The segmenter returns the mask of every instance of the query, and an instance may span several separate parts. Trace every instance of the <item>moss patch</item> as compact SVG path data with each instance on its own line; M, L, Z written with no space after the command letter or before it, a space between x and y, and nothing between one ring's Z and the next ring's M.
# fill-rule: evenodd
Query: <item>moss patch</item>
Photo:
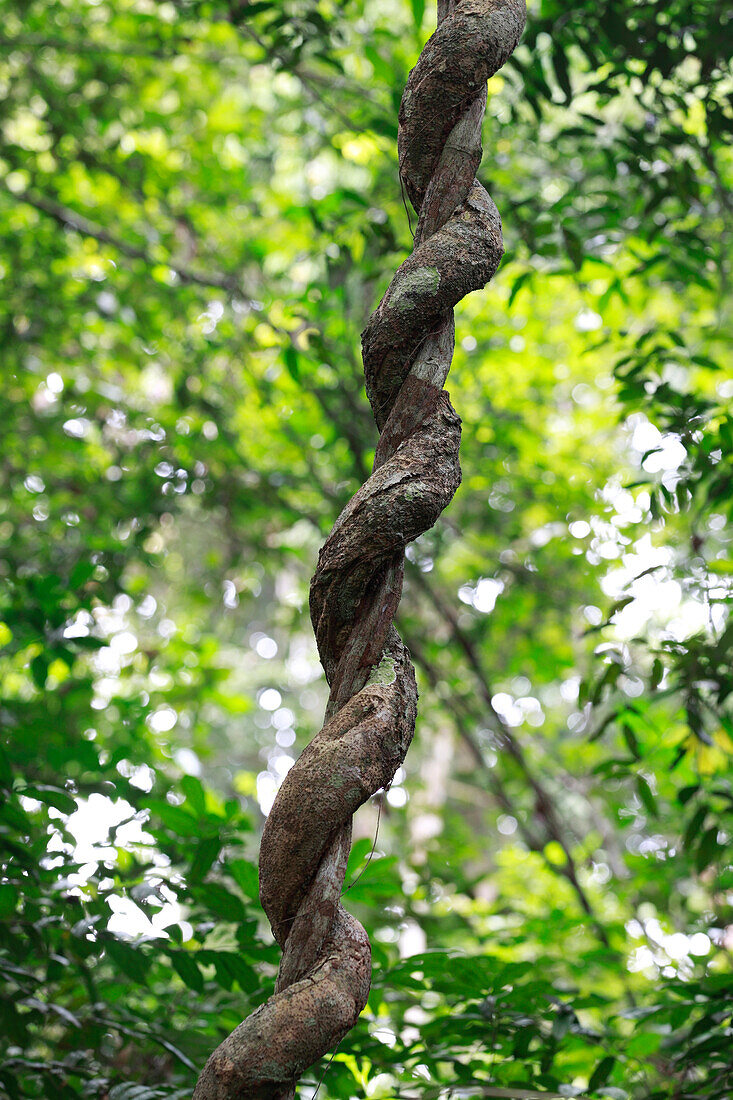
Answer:
M440 274L437 267L420 267L406 273L399 281L392 292L388 304L390 309L407 310L413 309L422 297L429 296L433 297L437 294L440 283Z
M394 659L385 655L380 662L372 671L367 682L369 684L377 684L388 685L394 683L397 677Z

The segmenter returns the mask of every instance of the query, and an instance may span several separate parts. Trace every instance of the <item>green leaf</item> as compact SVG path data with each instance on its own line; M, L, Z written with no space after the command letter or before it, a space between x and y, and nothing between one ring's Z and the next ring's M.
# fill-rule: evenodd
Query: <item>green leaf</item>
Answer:
M0 918L5 918L15 913L17 902L19 899L19 892L15 886L7 883L5 884L0 884Z
M250 993L259 988L260 982L256 971L252 965L239 955L232 952L218 951L205 949L198 953L205 965L214 965L217 983L226 989L231 989L234 981L238 983L244 992Z
M285 364L290 375L296 383L300 383L301 379L301 374L299 364L299 357L297 351L292 346L288 346L284 349L283 356Z
M191 865L188 877L190 882L197 883L204 879L219 854L221 846L220 836L204 837L198 844Z
M650 676L650 686L652 689L656 689L662 681L664 673L664 666L658 657L654 659Z
M564 53L561 47L556 46L552 54L553 66L558 83L564 94L566 103L570 103L573 96L568 63Z
M240 922L245 919L246 913L242 901L219 883L208 883L204 886L195 888L194 896L212 912L226 921Z
M717 825L713 825L706 830L703 834L698 847L695 858L695 865L698 873L704 871L707 866L715 860L720 850L720 846L717 839L719 830Z
M655 797L645 776L638 774L636 780L637 791L642 802L649 815L653 817L658 817L658 809Z
M587 1090L591 1093L607 1083L617 1059L613 1056L606 1056L598 1063L590 1077Z
M641 752L638 740L633 730L627 722L622 724L622 732L626 743L633 757L637 760L641 759Z
M149 965L148 961L143 953L128 943L112 937L106 937L104 941L105 950L109 957L121 971L140 985L146 985L149 973Z
M184 775L181 780L180 786L188 801L197 815L202 816L205 812L205 793L200 779L191 775Z
M581 239L574 230L563 224L562 229L562 233L568 255L576 271L580 270L583 264L584 257L584 253Z
M6 751L0 744L0 786L8 789L12 786L13 778L13 771Z
M687 826L683 835L682 842L685 849L689 850L695 842L707 815L709 808L707 803L703 802L697 808Z
M108 1094L110 1100L158 1100L160 1094L158 1090L142 1085L130 1083L122 1083L111 1088Z
M253 0L247 5L242 14L248 19L260 13L277 7L278 0Z
M411 5L416 29L419 31L422 25L425 8L425 0L411 0Z
M386 86L390 86L393 80L394 74L392 68L382 57L372 44L366 44L364 51L365 55L372 65L376 74Z
M256 902L259 898L259 878L257 865L244 860L231 860L227 862L227 869L233 877L246 897Z
M201 830L197 820L182 807L172 805L162 800L151 800L147 803L151 811L159 818L163 825L177 836L190 837L198 835ZM156 824L154 818L150 823L154 829Z
M78 808L75 799L62 789L49 785L34 785L16 791L17 794L27 796L48 804L66 814L73 814Z
M727 576L733 574L733 560L725 560L715 559L717 560L710 561L707 566L709 571L716 574Z
M72 589L76 589L82 586L90 579L94 572L96 567L93 562L81 560L72 569L69 580L69 584Z
M202 992L204 987L204 981L203 976L196 962L191 953L184 951L176 951L169 954L172 965L186 986L198 992Z
M43 655L37 655L31 662L31 672L33 681L35 685L39 690L44 691L48 672L48 659Z
M528 281L532 275L532 271L524 271L514 280L510 294L508 305L510 307L512 306L517 295L521 289Z

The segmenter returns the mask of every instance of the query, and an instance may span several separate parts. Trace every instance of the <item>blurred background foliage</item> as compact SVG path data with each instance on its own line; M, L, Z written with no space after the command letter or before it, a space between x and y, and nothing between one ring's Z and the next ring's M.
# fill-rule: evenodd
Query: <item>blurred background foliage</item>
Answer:
M1 3L0 48L0 312L1 338L0 655L0 1094L15 1098L186 1098L209 1050L271 991L278 955L257 902L257 835L283 775L320 724L326 696L306 611L317 546L370 467L376 434L362 388L358 333L412 242L396 174L396 115L404 80L436 18L425 0L36 0ZM724 355L730 340L731 8L719 0L532 0L523 44L490 86L482 177L504 217L507 256L492 286L461 304L450 394L464 421L462 489L439 525L413 545L398 624L416 660L421 697L418 736L393 786L357 815L348 900L374 942L374 988L358 1027L300 1088L321 1098L576 1095L604 1098L729 1098L733 1093L731 955L733 948L733 621L733 380Z

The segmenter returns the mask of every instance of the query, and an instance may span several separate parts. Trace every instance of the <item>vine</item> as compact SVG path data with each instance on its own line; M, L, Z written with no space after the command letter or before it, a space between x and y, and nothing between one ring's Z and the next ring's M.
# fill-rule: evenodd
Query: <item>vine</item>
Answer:
M495 273L503 251L500 219L494 204L475 176L481 157L481 127L486 101L486 81L504 64L516 46L525 23L525 0L438 0L438 25L409 77L400 106L398 147L401 182L418 216L413 252L397 271L363 334L362 346L367 392L380 434L372 474L341 513L320 553L310 592L311 619L330 692L324 725L286 776L265 825L260 852L260 898L283 954L274 995L237 1027L211 1055L196 1086L193 1100L293 1100L297 1078L351 1030L366 1002L370 986L371 952L367 933L341 903L354 812L376 792L390 783L405 757L416 725L417 691L413 667L393 623L402 588L405 546L433 525L459 486L460 421L443 389L455 346L453 306L466 294L485 285Z

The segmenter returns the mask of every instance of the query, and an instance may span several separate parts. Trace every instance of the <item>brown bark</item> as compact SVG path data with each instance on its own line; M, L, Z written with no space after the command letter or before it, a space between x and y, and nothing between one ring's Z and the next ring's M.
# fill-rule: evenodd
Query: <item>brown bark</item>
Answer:
M525 19L524 0L440 0L440 24L409 77L400 109L399 150L401 178L419 216L414 252L399 268L362 337L367 392L381 433L373 473L342 512L321 551L311 587L310 608L320 656L331 690L324 726L286 776L264 828L260 856L260 898L283 954L275 994L233 1031L211 1055L196 1086L193 1100L287 1100L304 1069L337 1045L355 1023L368 998L371 950L365 931L340 903L354 810L391 781L407 752L415 727L417 693L412 663L392 623L401 593L404 547L433 525L459 486L460 421L443 390L453 352L453 307L466 294L483 286L494 275L502 254L501 223L494 204L474 176L480 157L486 80L503 65L517 44Z

